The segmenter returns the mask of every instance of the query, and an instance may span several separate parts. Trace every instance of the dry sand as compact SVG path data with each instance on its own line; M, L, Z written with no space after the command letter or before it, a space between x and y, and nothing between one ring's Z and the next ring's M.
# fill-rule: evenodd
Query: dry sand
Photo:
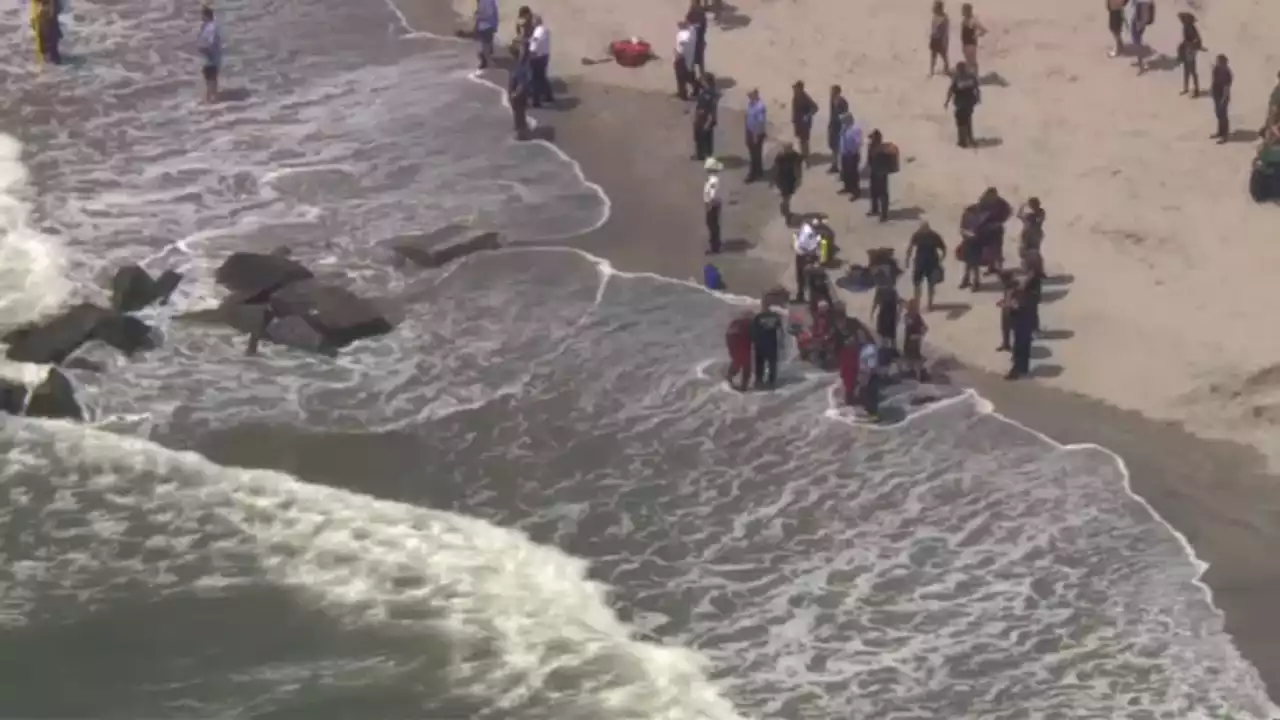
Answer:
M730 81L725 103L740 106L748 89L757 87L770 105L777 140L790 135L786 106L792 81L803 79L821 105L831 82L842 84L865 128L880 127L910 160L892 187L899 220L880 226L835 194L835 181L813 174L797 198L796 209L830 212L847 254L857 259L866 247L895 246L902 253L920 211L955 244L959 212L986 186L995 185L1014 203L1036 194L1048 209L1046 249L1050 272L1074 279L1048 291L1045 325L1071 337L1041 344L1038 382L1090 395L1155 418L1179 421L1199 435L1245 441L1280 462L1280 334L1269 332L1274 278L1280 275L1280 208L1254 205L1245 187L1255 143L1243 140L1220 146L1207 139L1214 129L1211 101L1180 96L1181 72L1166 60L1141 77L1128 58L1112 58L1102 1L1054 2L1047 0L978 0L975 12L990 31L980 50L983 73L994 72L1005 82L987 86L976 119L976 134L993 145L976 151L956 148L950 115L941 107L947 80L927 77L928 0L737 0L708 37L708 68ZM534 4L553 30L553 72L606 85L672 92L670 57L676 22L687 5L679 0L543 0ZM1280 3L1219 2L1196 10L1209 52L1201 56L1203 87L1208 87L1208 66L1217 52L1229 54L1235 73L1233 123L1239 131L1258 129L1280 60L1274 29L1280 21ZM931 316L931 340L979 368L1007 370L1007 357L992 351L998 340L995 295L961 293L950 282L938 299L973 306ZM580 63L582 57L599 57L609 40L634 35L647 38L664 57L640 70ZM1159 18L1146 40L1158 53L1173 54L1178 38L1177 12L1199 4L1159 0ZM776 220L754 230L755 255L785 258L790 233ZM718 139L720 152L745 155L739 128L723 122ZM502 0L505 32L522 0ZM949 1L953 30L958 27L959 2ZM826 113L818 117L815 138L821 145ZM471 12L471 0L453 0L459 13ZM672 140L685 149L689 134L681 129ZM866 297L849 305L865 312Z

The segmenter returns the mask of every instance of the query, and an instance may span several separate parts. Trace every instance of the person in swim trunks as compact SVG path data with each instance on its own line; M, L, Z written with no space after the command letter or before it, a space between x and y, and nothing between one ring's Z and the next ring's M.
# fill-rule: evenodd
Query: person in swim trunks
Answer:
M906 264L912 268L911 277L913 288L913 299L920 300L922 285L926 287L926 308L931 312L934 308L936 286L943 280L943 262L947 248L945 243L939 234L932 229L928 222L922 222L919 228L911 237L905 256Z
M1125 24L1124 11L1128 0L1105 0L1108 12L1108 26L1114 41L1114 48L1108 55L1114 58L1124 53L1124 46L1122 35Z

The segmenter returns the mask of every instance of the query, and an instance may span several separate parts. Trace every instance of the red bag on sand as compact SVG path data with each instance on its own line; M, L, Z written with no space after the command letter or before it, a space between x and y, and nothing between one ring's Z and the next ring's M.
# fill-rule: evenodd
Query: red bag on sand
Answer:
M609 51L619 65L625 67L640 67L654 57L651 45L647 42L635 37L624 40L619 40L610 44Z

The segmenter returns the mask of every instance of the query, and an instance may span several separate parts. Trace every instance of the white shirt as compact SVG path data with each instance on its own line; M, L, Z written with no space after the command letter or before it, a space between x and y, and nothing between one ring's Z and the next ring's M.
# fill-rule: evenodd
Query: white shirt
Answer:
M529 45L529 49L531 54L538 57L549 57L551 49L549 31L544 23L534 29L530 38Z
M795 235L794 242L794 247L796 254L812 254L817 252L820 246L821 238L819 234L810 223L804 223Z
M689 28L682 28L677 32L675 44L675 51L678 56L682 58L686 67L692 67L694 61L695 39L693 30Z
M720 179L718 175L713 174L708 176L703 189L703 199L705 204L710 205L714 204L717 205L722 202L722 197Z

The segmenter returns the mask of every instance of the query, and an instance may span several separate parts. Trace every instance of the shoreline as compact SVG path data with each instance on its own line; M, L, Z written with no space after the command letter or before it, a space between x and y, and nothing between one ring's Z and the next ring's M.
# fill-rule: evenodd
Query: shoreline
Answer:
M1247 445L1196 436L1172 422L1163 422L1075 393L1032 382L1008 383L989 371L973 367L943 351L952 384L970 389L991 402L998 414L1061 445L1097 445L1123 459L1131 490L1194 549L1192 560L1208 566L1199 579L1208 587L1238 650L1260 673L1273 703L1280 703L1280 630L1270 631L1270 609L1280 605L1280 560L1271 549L1280 543L1280 529L1265 521L1268 513L1280 513L1280 478L1268 472L1265 457ZM601 226L563 244L605 258L620 271L650 273L697 282L704 262L700 199L701 169L687 159L687 106L662 94L590 81L578 74L556 76L567 84L570 109L533 111L530 115L554 129L554 146L579 165L586 179L607 191L612 207L609 219ZM725 173L732 205L726 208L725 244L754 249L759 231L776 220L776 197L765 186L743 187L740 169ZM717 259L731 294L757 295L789 271L787 260L738 251ZM429 6L398 10L411 28L450 40L459 22L453 11ZM724 106L720 125L731 128L741 121L739 111ZM561 60L559 71L573 73L576 68ZM636 178L652 179L638 188ZM723 140L733 147L731 134Z

